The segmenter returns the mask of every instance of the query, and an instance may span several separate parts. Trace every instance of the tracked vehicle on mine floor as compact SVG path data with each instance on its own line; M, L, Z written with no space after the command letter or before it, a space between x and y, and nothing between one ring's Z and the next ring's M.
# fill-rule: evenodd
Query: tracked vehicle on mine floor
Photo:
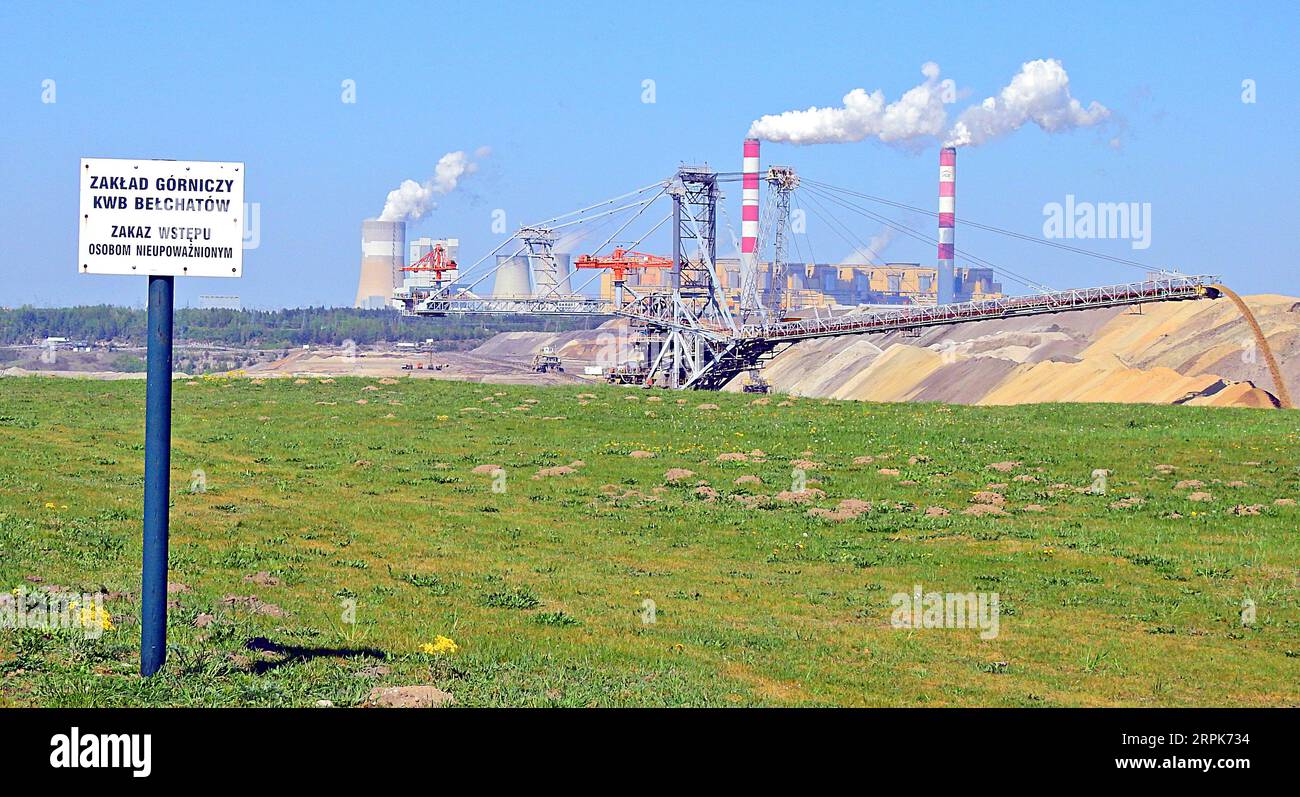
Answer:
M534 356L532 363L532 368L534 372L539 373L555 372L562 373L564 370L561 360L552 347L548 346L542 349L541 352Z

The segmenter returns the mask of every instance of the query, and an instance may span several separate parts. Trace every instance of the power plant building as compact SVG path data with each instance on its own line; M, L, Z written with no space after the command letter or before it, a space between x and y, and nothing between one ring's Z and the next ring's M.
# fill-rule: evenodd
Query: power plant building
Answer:
M990 267L957 267L955 243L956 149L945 146L939 154L937 258L934 266L900 262L784 263L782 285L772 285L772 262L759 262L759 234L760 142L754 139L744 140L742 174L742 231L739 257L715 259L715 278L731 311L743 317L756 312L761 297L783 296L782 310L883 305L930 305L1004 298L1003 287ZM358 307L386 307L395 293L400 297L419 296L440 288L463 289L495 299L511 300L571 296L576 288L587 285L588 275L575 273L571 254L561 253L543 255L534 250L513 255L497 255L495 275L490 287L485 279L461 286L457 269L402 271L407 262L414 264L441 245L447 262L458 261L459 239L416 238L410 241L409 260L405 261L405 223L373 221L363 222L363 259L356 303ZM615 273L623 276L623 285L634 294L672 291L672 269L660 266L607 269L599 276L599 298L616 302ZM592 295L592 288L582 287L583 294Z
M936 267L910 263L888 263L876 265L811 263L786 263L784 292L789 308L847 306L866 304L931 305L938 302L938 271ZM978 301L1003 297L1002 286L991 268L954 268L953 302ZM716 263L717 277L730 306L735 310L740 299L742 284L741 260L737 258L719 258ZM628 272L625 283L633 290L658 291L666 290L669 277L667 268ZM759 291L766 291L770 286L771 263L759 262L756 266ZM607 273L601 276L601 297L608 299L614 298L612 276Z
M459 268L434 269L424 268L416 270L409 267L414 266L424 257L434 251L438 246L442 248L445 264L457 263L459 256L459 238L438 239L427 237L419 237L409 242L408 271L400 272L403 291L408 296L412 290L431 290L441 288L454 283L459 275Z

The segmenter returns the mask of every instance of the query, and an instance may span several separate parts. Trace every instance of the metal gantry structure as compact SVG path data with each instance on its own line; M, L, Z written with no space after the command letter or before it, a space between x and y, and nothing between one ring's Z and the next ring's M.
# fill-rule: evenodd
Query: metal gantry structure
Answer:
M793 167L783 166L771 166L765 178L769 186L769 194L775 207L775 222L773 226L773 255L771 260L769 286L764 300L765 306L778 316L783 314L786 308L785 284L786 280L785 270L787 261L787 229L789 225L792 193L799 186L799 178Z
M648 293L614 311L628 318L639 331L647 362L646 383L651 384L661 380L665 386L674 389L693 387L702 376L713 370L738 333L738 325L728 306L724 292L717 278L717 210L719 174L705 166L682 166L666 191L672 201L673 235L672 264L668 293Z
M966 322L1157 302L1219 297L1218 277L1164 272L1142 281L1093 288L1050 291L984 301L862 309L835 316L806 319L786 319L785 272L792 195L801 179L792 167L770 167L764 177L774 212L770 215L773 251L768 290L759 292L758 307L744 307L743 293L733 313L718 275L717 242L720 183L741 179L740 173L717 172L705 165L682 165L670 179L537 224L526 226L464 271L456 284L399 291L394 300L410 315L507 314L623 317L629 320L632 344L641 357L615 369L621 382L675 389L720 389L742 372L750 372L750 384L765 385L759 372L766 361L784 348L804 339L908 330ZM583 268L613 268L611 296L590 296L582 291L601 271L574 288L570 274L561 272L555 249L559 228L634 211L633 215L579 261ZM523 255L530 263L534 286L529 296L483 296L473 290L502 268L502 262L480 274L475 270L513 242L519 245L505 260ZM652 262L634 250L652 233L670 221L672 234L671 260L666 284L651 290L624 284L624 271ZM611 259L598 256L661 196L671 200L671 213L630 244L620 244ZM631 251L642 259L626 257Z

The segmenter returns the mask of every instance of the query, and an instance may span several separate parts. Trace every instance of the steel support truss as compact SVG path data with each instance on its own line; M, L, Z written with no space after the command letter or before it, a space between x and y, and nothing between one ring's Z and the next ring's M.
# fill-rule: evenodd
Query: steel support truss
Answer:
M832 317L782 321L786 227L789 221L790 195L800 180L789 167L771 167L766 177L776 210L771 287L763 298L769 312L760 313L760 322L739 324L729 308L717 274L716 249L718 182L731 178L703 166L681 166L663 191L673 202L672 266L668 290L636 295L627 304L568 292L555 260L553 230L540 226L523 228L517 236L523 243L516 255L526 251L538 286L533 296L482 298L471 291L496 269L452 293L451 286L428 293L415 291L395 297L413 315L477 314L614 315L627 318L649 367L624 374L620 381L678 389L719 389L745 370L755 375L766 359L797 341L821 337L914 330L955 323L1157 302L1217 298L1220 294L1217 276L1166 274L1141 282L1059 291L985 301L855 312Z
M771 314L779 318L785 309L786 291L787 228L789 223L792 192L799 186L799 178L793 167L781 166L771 166L765 178L769 186L769 200L775 207L773 242L773 253L770 269L768 289L763 303Z
M673 389L719 387L735 373L722 377L738 348L738 326L729 309L716 270L716 226L719 175L706 166L682 166L667 191L673 202L673 260L669 293L647 294L618 309L648 341L646 385L660 385Z

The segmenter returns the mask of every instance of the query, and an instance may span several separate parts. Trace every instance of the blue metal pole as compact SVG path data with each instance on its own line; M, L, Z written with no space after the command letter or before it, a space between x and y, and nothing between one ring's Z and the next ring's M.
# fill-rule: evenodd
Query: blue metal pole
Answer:
M142 588L141 675L150 677L162 667L166 656L167 586L169 520L169 496L174 280L173 276L149 276L147 324L147 367Z

